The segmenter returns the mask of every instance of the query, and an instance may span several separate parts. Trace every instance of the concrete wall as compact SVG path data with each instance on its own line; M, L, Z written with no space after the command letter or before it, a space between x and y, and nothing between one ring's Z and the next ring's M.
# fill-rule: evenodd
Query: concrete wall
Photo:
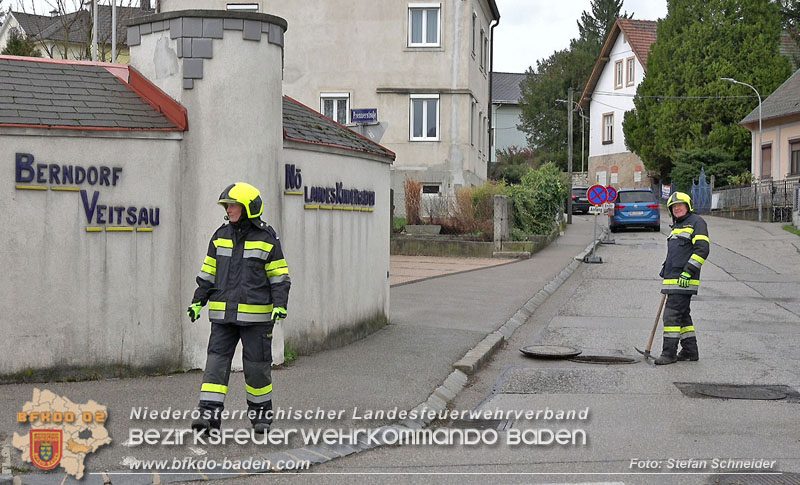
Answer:
M123 365L138 368L176 368L181 360L181 324L184 300L176 291L180 276L180 203L181 173L178 161L180 134L104 136L98 132L49 132L45 130L1 128L0 135L0 155L4 184L0 216L4 274L0 305L4 309L0 322L0 376L31 369L63 371L71 367ZM95 191L99 192L97 205L159 208L159 225L145 224L137 227L152 227L152 232L87 232L86 227L129 225L88 223L80 192L47 190L20 190L15 188L15 153L33 154L35 164L122 167L116 186L82 184L69 186L85 189L90 203ZM34 180L24 185L59 187L66 186Z
M528 145L525 133L517 129L517 126L520 122L521 109L519 105L511 104L496 105L496 103L493 107L493 114L492 121L494 125L493 129L495 136L495 152L491 154L491 162L497 161L497 151L515 146L521 148L526 148Z
M304 352L340 346L367 335L386 323L389 311L389 200L390 166L385 159L354 158L355 152L321 148L300 143L286 142L281 161L301 169L302 183L307 187L334 187L340 181L344 188L375 191L375 204L370 212L321 209L307 209L302 195L284 195L281 240L292 278L289 312L290 317L283 326L286 341L293 350Z
M193 30L197 23L205 27L209 22L222 23L228 12L207 12L203 17L173 12L148 17L147 23L138 25L140 44L135 44L136 34L129 31L131 46L131 64L162 89L186 107L189 115L189 128L181 148L180 161L182 175L181 208L182 232L181 300L188 303L196 287L195 278L202 264L210 236L223 222L224 211L216 202L223 189L231 183L245 180L261 190L265 208L262 218L281 232L282 195L282 173L279 163L282 144L281 45L269 42L269 33L260 33L257 40L247 40L243 29L221 30L222 39L213 37L219 30L206 27L198 38ZM199 325L183 320L184 364L189 367L203 367L210 324L204 317ZM211 58L190 58L186 44L182 44L179 58L178 42L193 42L199 38L212 44ZM251 21L267 25L266 29L281 29L280 19L262 14L251 14ZM164 30L153 32L153 25L161 26L162 21ZM201 62L200 78L197 73L196 60ZM274 349L280 357L283 349Z

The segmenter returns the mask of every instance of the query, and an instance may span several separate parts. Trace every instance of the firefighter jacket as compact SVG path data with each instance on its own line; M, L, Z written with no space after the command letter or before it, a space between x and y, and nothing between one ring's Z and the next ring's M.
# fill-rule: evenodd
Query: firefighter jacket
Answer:
M273 228L257 218L222 225L212 236L204 263L196 280L198 284L192 302L208 303L210 322L215 323L249 325L270 323L273 307L287 308L290 280L288 267L283 255L278 237Z
M696 295L700 284L699 278L701 268L710 252L710 241L708 235L707 225L703 218L693 212L689 213L681 219L674 220L671 233L667 240L667 254L660 275L663 279L661 293L668 294L677 293ZM685 288L678 285L678 280L682 272L690 273L690 285Z

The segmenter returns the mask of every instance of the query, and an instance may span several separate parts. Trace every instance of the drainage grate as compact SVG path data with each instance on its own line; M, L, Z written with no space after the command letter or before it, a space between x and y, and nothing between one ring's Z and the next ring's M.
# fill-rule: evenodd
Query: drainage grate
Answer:
M728 474L721 476L712 476L708 483L711 485L796 485L800 484L800 474L796 473L782 472L774 470L765 470L766 473L762 474L748 470L732 470Z
M573 362L593 364L631 364L637 362L637 359L627 357L606 355L589 355L584 354L568 359Z
M683 383L677 382L673 384L686 396L692 398L703 398L753 400L781 400L785 402L800 403L800 393L788 386L782 385L748 385L726 384L704 383Z
M548 359L559 359L570 358L581 354L582 350L573 347L554 345L530 345L520 348L520 351L524 354L529 357Z
M458 419L453 421L449 424L448 428L469 429L473 429L482 430L491 429L499 431L503 431L512 428L513 420L505 419Z

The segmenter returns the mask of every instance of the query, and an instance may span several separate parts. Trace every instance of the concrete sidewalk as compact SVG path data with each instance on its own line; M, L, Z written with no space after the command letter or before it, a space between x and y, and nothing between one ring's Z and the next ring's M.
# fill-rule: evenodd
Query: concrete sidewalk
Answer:
M563 235L529 260L392 287L390 324L369 337L345 347L301 357L290 366L273 371L275 407L284 409L345 411L338 419L276 420L274 428L373 428L398 421L394 419L357 419L369 410L409 410L425 400L453 370L453 364L487 335L498 328L559 273L592 241L592 219L587 216L576 216ZM13 432L27 433L29 427L15 424L16 414L31 397L34 388L48 389L79 404L92 400L108 406L110 421L106 424L114 442L86 458L87 472L123 471L134 461L180 458L243 458L288 450L302 445L299 439L293 439L286 445L244 445L206 446L201 449L185 445L129 447L125 445L131 428L153 428L188 427L188 420L171 421L133 420L131 409L141 407L156 410L192 410L196 403L202 373L191 372L167 376L72 383L9 385L0 387L0 420L3 438L8 443ZM32 472L21 475L24 483L61 483L64 473L45 474L20 460L19 451L12 448L13 466ZM245 409L245 387L242 373L234 373L229 382L228 409ZM113 475L113 483L149 483L154 479L149 475ZM223 422L223 428L250 428L249 422L241 419ZM88 475L82 483L102 482L102 475ZM158 479L162 482L175 481L181 477L165 474Z

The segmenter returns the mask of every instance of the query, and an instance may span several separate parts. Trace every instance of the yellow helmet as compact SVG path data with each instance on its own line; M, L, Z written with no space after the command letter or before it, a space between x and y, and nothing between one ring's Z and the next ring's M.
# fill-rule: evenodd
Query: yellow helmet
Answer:
M260 191L253 186L247 183L239 182L230 185L220 194L218 204L236 203L241 204L245 209L248 219L259 217L263 211L263 203L260 195Z
M675 192L671 194L667 202L667 207L671 212L671 206L679 203L683 203L687 204L689 212L693 211L691 200L691 198L688 194L681 192Z

